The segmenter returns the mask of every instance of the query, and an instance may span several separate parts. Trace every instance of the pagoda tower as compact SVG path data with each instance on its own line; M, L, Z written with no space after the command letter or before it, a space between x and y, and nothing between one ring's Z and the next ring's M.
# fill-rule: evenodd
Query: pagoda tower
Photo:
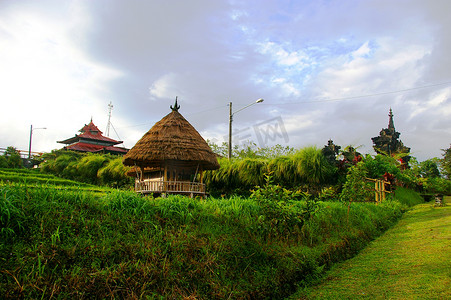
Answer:
M393 117L394 117L391 107L389 113L389 119L388 128L382 129L379 136L371 138L374 144L373 147L376 153L385 155L392 156L396 154L407 154L402 158L402 162L407 164L410 159L410 156L406 155L410 152L410 148L405 146L404 145L401 140L399 140L400 133L395 130L394 122Z
M56 142L68 145L62 148L68 150L83 152L102 153L108 153L112 154L123 155L127 153L128 149L121 147L114 146L123 143L122 141L118 141L102 135L103 134L93 122L91 118L90 124L85 124L83 128L79 130L80 134L76 134L75 136L61 141Z

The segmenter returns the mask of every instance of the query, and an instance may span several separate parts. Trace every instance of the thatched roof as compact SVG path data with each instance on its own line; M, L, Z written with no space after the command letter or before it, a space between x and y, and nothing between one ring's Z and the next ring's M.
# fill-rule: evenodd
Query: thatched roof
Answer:
M190 123L178 112L177 103L174 108L171 106L172 112L159 121L148 131L124 157L123 163L130 166L153 167L163 166L165 162L172 161L186 165L200 165L204 170L220 168L216 156L212 151L206 142Z

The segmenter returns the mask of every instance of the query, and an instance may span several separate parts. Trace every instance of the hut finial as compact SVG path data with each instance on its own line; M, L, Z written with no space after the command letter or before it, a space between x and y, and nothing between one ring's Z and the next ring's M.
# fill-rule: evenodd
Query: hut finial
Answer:
M172 111L178 111L178 110L180 107L181 106L177 104L177 95L176 98L175 103L173 108L172 104L170 107Z

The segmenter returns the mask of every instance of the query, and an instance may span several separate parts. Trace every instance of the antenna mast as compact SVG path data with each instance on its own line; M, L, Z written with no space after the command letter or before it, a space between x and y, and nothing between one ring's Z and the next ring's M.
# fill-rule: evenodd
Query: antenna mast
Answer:
M110 103L108 105L108 121L106 131L106 136L110 137L109 136L109 134L111 122L111 115L113 107L111 100Z

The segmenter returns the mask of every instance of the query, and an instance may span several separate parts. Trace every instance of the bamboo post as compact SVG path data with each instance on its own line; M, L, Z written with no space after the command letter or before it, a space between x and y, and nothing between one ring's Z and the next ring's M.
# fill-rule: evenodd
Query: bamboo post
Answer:
M379 200L378 197L379 197L378 190L378 182L376 179L375 184L375 200L377 204Z

